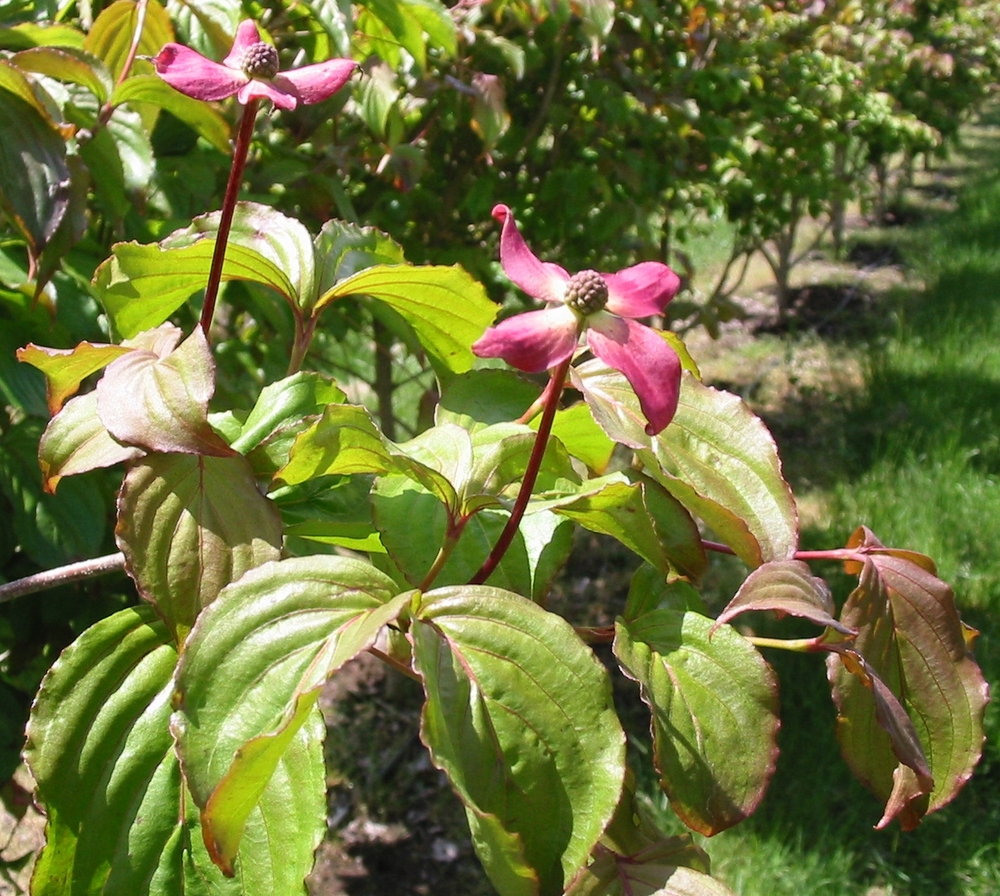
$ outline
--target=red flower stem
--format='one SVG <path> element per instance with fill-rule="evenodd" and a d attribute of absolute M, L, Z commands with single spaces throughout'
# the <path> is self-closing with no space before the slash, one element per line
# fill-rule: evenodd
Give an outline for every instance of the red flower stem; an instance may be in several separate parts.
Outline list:
<path fill-rule="evenodd" d="M 423 679 L 411 668 L 405 664 L 375 647 L 369 647 L 367 651 L 404 675 L 418 682 L 423 683 Z"/>
<path fill-rule="evenodd" d="M 540 421 L 538 431 L 517 498 L 506 525 L 490 554 L 474 577 L 470 580 L 470 584 L 482 584 L 491 575 L 512 543 L 530 498 L 542 461 L 565 380 L 572 360 L 572 355 L 554 369 L 546 395 L 547 400 Z"/>
<path fill-rule="evenodd" d="M 222 275 L 226 248 L 251 141 L 258 107 L 260 100 L 250 99 L 245 106 L 235 145 L 230 174 L 225 193 L 200 322 L 203 332 L 208 340 Z"/>

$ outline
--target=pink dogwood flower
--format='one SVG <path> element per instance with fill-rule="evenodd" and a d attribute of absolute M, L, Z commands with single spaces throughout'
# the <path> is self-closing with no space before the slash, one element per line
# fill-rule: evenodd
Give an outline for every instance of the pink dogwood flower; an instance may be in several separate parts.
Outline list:
<path fill-rule="evenodd" d="M 317 103 L 329 97 L 344 85 L 354 72 L 358 63 L 347 59 L 335 59 L 279 73 L 278 53 L 273 45 L 263 40 L 257 25 L 253 20 L 244 20 L 238 27 L 233 47 L 220 65 L 191 49 L 176 43 L 167 43 L 152 60 L 160 77 L 177 90 L 193 98 L 205 101 L 217 101 L 236 95 L 239 102 L 244 105 L 253 99 L 270 99 L 279 109 L 292 110 L 301 102 L 307 104 Z"/>
<path fill-rule="evenodd" d="M 529 248 L 518 231 L 511 209 L 498 204 L 491 213 L 502 225 L 500 252 L 501 265 L 511 281 L 532 297 L 549 303 L 549 307 L 516 315 L 491 328 L 471 347 L 479 357 L 499 357 L 520 370 L 535 373 L 550 369 L 571 357 L 578 347 L 582 333 L 593 355 L 625 376 L 635 392 L 647 421 L 646 432 L 652 436 L 664 429 L 676 413 L 681 379 L 681 359 L 659 333 L 633 319 L 660 314 L 679 289 L 679 278 L 668 266 L 655 262 L 644 262 L 611 274 L 587 270 L 571 275 L 558 264 L 542 262 Z"/>

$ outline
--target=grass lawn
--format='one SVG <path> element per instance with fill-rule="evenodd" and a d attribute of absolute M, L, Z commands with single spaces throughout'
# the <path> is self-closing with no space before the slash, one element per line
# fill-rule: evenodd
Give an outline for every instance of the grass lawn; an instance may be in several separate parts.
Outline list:
<path fill-rule="evenodd" d="M 839 547 L 858 524 L 868 525 L 885 544 L 923 551 L 936 559 L 940 575 L 953 586 L 964 618 L 981 632 L 975 654 L 995 692 L 1000 694 L 1000 148 L 1000 115 L 968 130 L 965 151 L 940 172 L 921 175 L 918 186 L 938 199 L 959 180 L 955 211 L 899 227 L 854 234 L 903 262 L 909 285 L 890 285 L 838 332 L 817 334 L 804 327 L 797 333 L 760 337 L 712 353 L 705 365 L 706 378 L 743 392 L 772 425 L 803 511 L 805 548 Z M 745 824 L 705 842 L 717 874 L 741 896 L 811 894 L 883 896 L 992 896 L 1000 892 L 1000 713 L 989 707 L 984 761 L 958 798 L 912 833 L 872 830 L 882 807 L 848 774 L 833 737 L 833 708 L 820 659 L 769 652 L 782 683 L 782 755 L 775 778 L 758 813 Z M 843 600 L 851 583 L 828 567 L 838 597 Z M 668 818 L 664 800 L 650 788 L 652 803 Z"/>

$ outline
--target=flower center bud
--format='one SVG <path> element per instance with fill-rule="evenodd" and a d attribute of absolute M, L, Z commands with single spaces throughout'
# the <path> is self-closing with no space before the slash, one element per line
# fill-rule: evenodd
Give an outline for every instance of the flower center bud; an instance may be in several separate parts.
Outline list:
<path fill-rule="evenodd" d="M 240 69 L 249 77 L 255 79 L 271 79 L 278 73 L 279 67 L 278 53 L 275 47 L 268 43 L 261 41 L 246 48 L 242 55 Z"/>
<path fill-rule="evenodd" d="M 564 301 L 574 310 L 583 315 L 589 315 L 601 310 L 605 307 L 608 299 L 608 287 L 606 282 L 599 273 L 592 270 L 584 270 L 571 277 L 566 286 Z"/>

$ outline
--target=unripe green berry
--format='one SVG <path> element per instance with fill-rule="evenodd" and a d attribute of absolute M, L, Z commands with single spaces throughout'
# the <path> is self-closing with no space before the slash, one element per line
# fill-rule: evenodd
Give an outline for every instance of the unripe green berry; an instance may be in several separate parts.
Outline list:
<path fill-rule="evenodd" d="M 607 303 L 608 297 L 608 287 L 606 282 L 600 274 L 592 270 L 584 270 L 571 277 L 566 286 L 564 300 L 572 309 L 583 315 L 589 315 L 603 309 Z"/>
<path fill-rule="evenodd" d="M 279 72 L 278 52 L 274 46 L 265 42 L 258 42 L 248 47 L 242 54 L 240 69 L 249 77 L 255 79 L 271 79 Z"/>

